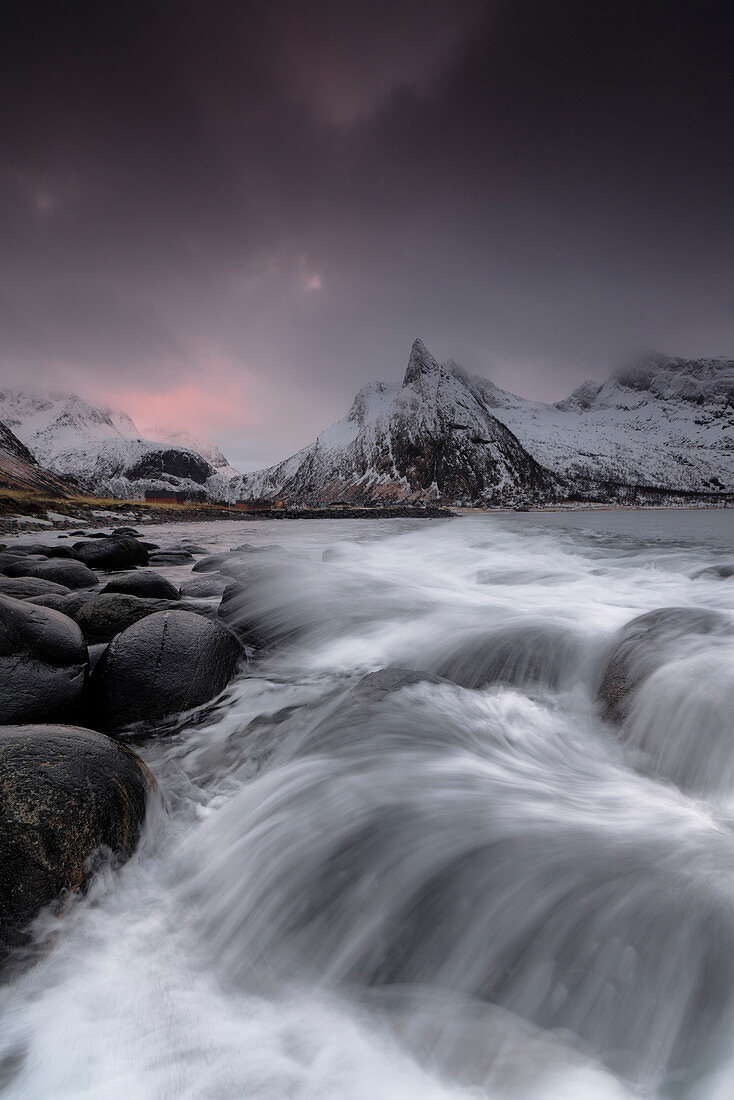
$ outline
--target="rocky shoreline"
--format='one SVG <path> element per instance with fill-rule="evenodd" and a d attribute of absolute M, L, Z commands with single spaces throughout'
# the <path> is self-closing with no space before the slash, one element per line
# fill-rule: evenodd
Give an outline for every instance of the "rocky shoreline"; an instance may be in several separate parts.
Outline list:
<path fill-rule="evenodd" d="M 207 561 L 206 549 L 188 542 L 162 551 L 129 525 L 74 541 L 2 544 L 0 555 L 0 858 L 5 880 L 0 896 L 0 963 L 24 960 L 31 939 L 28 929 L 36 913 L 50 902 L 58 913 L 71 892 L 84 888 L 103 854 L 115 862 L 125 861 L 135 848 L 155 782 L 143 761 L 119 738 L 123 734 L 149 735 L 156 727 L 217 697 L 248 658 L 237 633 L 218 616 L 216 604 L 189 583 L 186 597 L 155 568 Z M 209 579 L 207 591 L 224 590 Z"/>

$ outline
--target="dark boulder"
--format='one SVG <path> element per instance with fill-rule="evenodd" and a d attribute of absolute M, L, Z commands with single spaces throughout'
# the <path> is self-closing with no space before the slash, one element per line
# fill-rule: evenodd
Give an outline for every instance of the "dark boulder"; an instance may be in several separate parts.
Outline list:
<path fill-rule="evenodd" d="M 109 592 L 96 594 L 90 599 L 79 604 L 73 612 L 73 617 L 81 628 L 85 639 L 88 644 L 110 641 L 114 636 L 140 620 L 152 614 L 174 608 L 194 612 L 197 616 L 214 617 L 214 613 L 207 607 L 185 603 L 177 596 L 175 601 L 171 600 L 142 597 L 124 593 Z M 67 614 L 72 614 L 70 604 Z"/>
<path fill-rule="evenodd" d="M 734 576 L 734 564 L 722 564 L 707 567 L 697 571 L 691 575 L 691 579 L 706 578 L 711 578 L 728 579 Z"/>
<path fill-rule="evenodd" d="M 76 553 L 71 547 L 56 543 L 37 547 L 37 552 L 49 558 L 56 558 L 66 560 L 78 560 Z"/>
<path fill-rule="evenodd" d="M 99 586 L 95 589 L 82 589 L 62 594 L 51 593 L 30 598 L 26 602 L 51 608 L 73 618 L 80 607 L 91 599 L 101 591 Z"/>
<path fill-rule="evenodd" d="M 159 550 L 151 553 L 149 559 L 149 564 L 156 566 L 167 565 L 186 565 L 194 561 L 193 555 L 187 551 L 181 550 Z"/>
<path fill-rule="evenodd" d="M 69 714 L 81 696 L 87 679 L 88 665 L 87 649 L 79 626 L 70 618 L 54 610 L 0 595 L 0 723 L 24 722 L 57 718 Z"/>
<path fill-rule="evenodd" d="M 92 671 L 93 671 L 102 655 L 106 651 L 108 643 L 96 643 L 87 647 L 88 652 L 90 675 Z"/>
<path fill-rule="evenodd" d="M 115 729 L 141 722 L 149 724 L 157 719 L 191 709 L 215 697 L 232 678 L 242 654 L 238 641 L 220 624 L 184 611 L 172 610 L 149 615 L 114 638 L 96 668 L 90 684 L 92 704 L 104 728 Z"/>
<path fill-rule="evenodd" d="M 224 577 L 217 573 L 213 573 L 199 578 L 193 578 L 181 585 L 180 592 L 182 596 L 192 598 L 201 598 L 221 596 L 231 582 L 230 578 Z"/>
<path fill-rule="evenodd" d="M 150 541 L 140 540 L 140 545 L 144 548 L 149 551 L 155 551 L 160 549 L 160 545 Z"/>
<path fill-rule="evenodd" d="M 734 619 L 722 613 L 704 608 L 670 607 L 655 610 L 639 616 L 623 626 L 616 634 L 603 656 L 597 696 L 605 717 L 616 720 L 623 720 L 628 714 L 634 692 L 644 680 L 664 664 L 681 655 L 683 644 L 688 653 L 707 638 L 734 636 Z"/>
<path fill-rule="evenodd" d="M 15 543 L 11 548 L 12 552 L 19 557 L 29 556 L 48 557 L 48 547 L 42 544 L 32 543 Z"/>
<path fill-rule="evenodd" d="M 178 549 L 186 551 L 193 555 L 206 555 L 209 553 L 208 549 L 197 544 L 184 542 L 177 546 L 169 548 L 172 549 Z"/>
<path fill-rule="evenodd" d="M 76 560 L 55 559 L 38 562 L 25 560 L 17 562 L 7 568 L 6 575 L 13 577 L 34 577 L 52 581 L 69 589 L 89 588 L 98 585 L 98 577 L 89 567 Z"/>
<path fill-rule="evenodd" d="M 116 592 L 151 598 L 179 599 L 179 593 L 175 586 L 155 571 L 144 569 L 116 576 L 102 589 L 103 593 Z"/>
<path fill-rule="evenodd" d="M 12 551 L 0 552 L 0 574 L 7 575 L 7 570 L 11 567 L 21 562 L 36 563 L 48 560 L 44 555 L 20 555 Z"/>
<path fill-rule="evenodd" d="M 44 578 L 28 577 L 12 577 L 0 576 L 0 595 L 5 595 L 21 599 L 53 594 L 58 595 L 67 595 L 70 590 L 65 586 Z"/>
<path fill-rule="evenodd" d="M 104 734 L 73 726 L 35 725 L 13 725 L 0 730 L 0 865 L 3 871 L 0 892 L 0 958 L 29 939 L 26 927 L 42 907 L 56 901 L 61 909 L 61 894 L 84 887 L 95 867 L 95 853 L 111 853 L 119 863 L 131 856 L 137 842 L 153 780 L 146 766 L 130 749 Z"/>
<path fill-rule="evenodd" d="M 229 555 L 217 554 L 219 555 L 208 555 L 200 559 L 193 567 L 193 572 L 215 572 L 219 571 L 221 564 L 228 560 Z"/>
<path fill-rule="evenodd" d="M 116 635 L 141 619 L 168 606 L 167 602 L 123 593 L 110 592 L 97 594 L 77 607 L 73 614 L 88 644 L 108 642 Z"/>
<path fill-rule="evenodd" d="M 134 537 L 139 537 L 141 533 L 133 527 L 127 526 L 120 526 L 112 529 L 112 535 L 115 536 L 126 535 Z"/>
<path fill-rule="evenodd" d="M 74 543 L 74 548 L 79 559 L 92 568 L 107 570 L 122 570 L 131 569 L 148 563 L 148 552 L 138 539 L 131 536 L 121 536 L 117 537 L 108 537 L 95 541 Z"/>

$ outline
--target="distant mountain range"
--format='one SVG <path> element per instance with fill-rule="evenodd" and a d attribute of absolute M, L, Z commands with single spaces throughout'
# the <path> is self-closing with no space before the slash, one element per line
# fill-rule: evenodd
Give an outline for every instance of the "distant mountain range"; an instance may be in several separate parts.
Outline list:
<path fill-rule="evenodd" d="M 488 505 L 530 503 L 579 496 L 600 499 L 629 499 L 631 487 L 643 501 L 665 492 L 715 493 L 734 490 L 734 362 L 729 360 L 685 360 L 660 356 L 647 358 L 603 383 L 586 382 L 565 400 L 552 405 L 526 400 L 504 391 L 486 379 L 470 375 L 454 362 L 438 363 L 420 340 L 415 340 L 401 384 L 371 383 L 358 392 L 349 414 L 319 435 L 313 443 L 276 466 L 239 477 L 231 487 L 237 497 L 248 499 L 278 497 L 305 502 L 342 500 L 361 503 L 407 500 Z"/>
<path fill-rule="evenodd" d="M 439 364 L 421 341 L 416 339 L 401 383 L 372 382 L 360 390 L 346 416 L 324 431 L 310 445 L 275 466 L 246 475 L 239 474 L 215 445 L 186 431 L 150 428 L 142 435 L 126 413 L 91 405 L 74 395 L 42 395 L 0 390 L 0 422 L 35 464 L 35 476 L 61 477 L 97 494 L 140 499 L 146 490 L 185 492 L 193 499 L 236 500 L 280 499 L 304 505 L 342 501 L 357 504 L 401 502 L 490 505 L 520 505 L 575 498 L 642 502 L 692 494 L 704 499 L 722 499 L 734 490 L 734 360 L 648 356 L 602 383 L 586 382 L 564 400 L 551 405 L 520 398 L 468 372 L 451 360 Z M 0 434 L 0 451 L 10 456 L 11 446 Z"/>
<path fill-rule="evenodd" d="M 170 433 L 157 429 L 144 435 L 125 412 L 94 406 L 73 394 L 36 394 L 6 390 L 0 392 L 0 421 L 28 450 L 36 461 L 52 475 L 58 475 L 89 491 L 120 498 L 141 498 L 146 491 L 181 492 L 200 500 L 226 498 L 230 481 L 238 473 L 214 444 L 186 432 Z"/>

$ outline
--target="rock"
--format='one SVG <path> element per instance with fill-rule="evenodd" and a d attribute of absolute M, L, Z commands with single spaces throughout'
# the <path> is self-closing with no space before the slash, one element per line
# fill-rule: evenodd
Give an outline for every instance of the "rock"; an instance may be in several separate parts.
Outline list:
<path fill-rule="evenodd" d="M 193 572 L 215 572 L 219 571 L 221 564 L 228 560 L 229 555 L 217 554 L 219 555 L 209 555 L 200 559 L 193 567 Z"/>
<path fill-rule="evenodd" d="M 103 589 L 103 593 L 113 592 L 130 594 L 143 597 L 179 600 L 179 592 L 173 584 L 159 574 L 151 570 L 138 570 L 114 577 Z"/>
<path fill-rule="evenodd" d="M 43 725 L 12 725 L 0 730 L 0 851 L 2 874 L 0 917 L 0 956 L 29 941 L 27 925 L 43 906 L 56 901 L 63 892 L 83 888 L 93 873 L 96 853 L 109 850 L 120 863 L 134 851 L 145 814 L 148 794 L 153 788 L 153 778 L 144 763 L 127 747 L 101 733 L 73 726 Z"/>
<path fill-rule="evenodd" d="M 139 537 L 141 533 L 133 527 L 125 526 L 117 527 L 112 529 L 112 535 L 115 536 L 126 535 L 134 537 Z"/>
<path fill-rule="evenodd" d="M 193 555 L 187 551 L 181 550 L 161 550 L 150 553 L 149 564 L 158 566 L 163 565 L 186 565 L 193 561 Z"/>
<path fill-rule="evenodd" d="M 148 551 L 136 538 L 129 536 L 107 537 L 94 542 L 80 542 L 73 545 L 79 559 L 90 567 L 106 570 L 131 569 L 139 565 L 146 565 L 148 561 Z"/>
<path fill-rule="evenodd" d="M 153 542 L 148 541 L 140 540 L 140 545 L 149 551 L 160 550 L 160 545 Z"/>
<path fill-rule="evenodd" d="M 99 594 L 101 590 L 99 586 L 95 589 L 78 590 L 64 594 L 48 594 L 30 598 L 27 602 L 51 608 L 73 618 L 80 607 L 94 597 Z"/>
<path fill-rule="evenodd" d="M 95 644 L 88 646 L 88 656 L 90 673 L 93 671 L 102 655 L 106 651 L 108 643 L 95 643 Z"/>
<path fill-rule="evenodd" d="M 26 722 L 61 717 L 69 713 L 82 694 L 88 674 L 88 656 L 81 630 L 73 620 L 57 611 L 5 596 L 0 596 L 0 723 Z"/>
<path fill-rule="evenodd" d="M 69 593 L 69 589 L 65 586 L 43 578 L 29 577 L 12 577 L 0 576 L 0 595 L 5 595 L 20 599 L 25 599 L 38 596 L 55 594 L 60 595 L 65 595 Z"/>
<path fill-rule="evenodd" d="M 181 585 L 180 590 L 181 596 L 193 598 L 199 598 L 221 596 L 228 585 L 232 583 L 230 579 L 213 572 L 207 576 L 192 579 Z"/>
<path fill-rule="evenodd" d="M 244 554 L 251 553 L 255 553 L 276 552 L 285 553 L 284 547 L 279 544 L 268 544 L 259 546 L 252 544 L 245 543 L 231 549 L 230 553 Z"/>
<path fill-rule="evenodd" d="M 97 594 L 77 607 L 73 614 L 88 644 L 108 642 L 116 635 L 141 619 L 155 612 L 165 609 L 168 605 L 158 600 L 122 593 L 109 592 Z"/>
<path fill-rule="evenodd" d="M 55 543 L 41 547 L 39 546 L 37 552 L 49 558 L 57 558 L 65 560 L 71 560 L 76 561 L 78 560 L 76 552 L 70 547 Z"/>
<path fill-rule="evenodd" d="M 114 638 L 96 668 L 90 685 L 92 703 L 106 729 L 117 729 L 142 721 L 146 722 L 191 709 L 211 699 L 221 691 L 231 679 L 242 654 L 239 644 L 232 634 L 218 623 L 184 611 L 172 610 L 153 614 L 134 624 Z"/>
<path fill-rule="evenodd" d="M 176 601 L 143 597 L 122 593 L 111 592 L 95 594 L 90 599 L 79 603 L 72 615 L 81 628 L 85 639 L 88 644 L 110 641 L 114 636 L 148 615 L 174 608 L 186 610 L 194 613 L 198 616 L 215 617 L 211 609 L 182 602 L 177 595 Z M 71 608 L 69 604 L 67 613 L 72 614 Z"/>
<path fill-rule="evenodd" d="M 27 563 L 39 562 L 48 560 L 45 556 L 39 555 L 20 555 L 10 551 L 0 553 L 0 574 L 5 575 L 8 568 L 20 562 L 29 562 Z"/>
<path fill-rule="evenodd" d="M 364 676 L 327 716 L 307 731 L 299 746 L 298 754 L 329 753 L 336 751 L 348 744 L 353 733 L 360 730 L 387 697 L 405 688 L 424 683 L 436 685 L 448 682 L 430 673 L 393 667 L 388 667 Z"/>
<path fill-rule="evenodd" d="M 478 632 L 468 638 L 464 636 L 450 653 L 445 654 L 446 644 L 444 639 L 442 656 L 435 664 L 435 673 L 466 688 L 481 688 L 492 683 L 523 685 L 537 683 L 556 688 L 573 676 L 578 668 L 582 641 L 579 635 L 567 627 L 542 621 L 535 622 L 528 621 Z M 433 669 L 435 663 L 431 661 L 427 666 Z"/>
<path fill-rule="evenodd" d="M 687 651 L 708 637 L 726 637 L 734 635 L 734 619 L 719 612 L 703 608 L 669 607 L 648 612 L 630 621 L 617 633 L 604 654 L 597 695 L 605 717 L 620 721 L 627 716 L 636 690 L 643 681 L 664 664 L 680 656 L 681 639 L 688 638 Z"/>
<path fill-rule="evenodd" d="M 69 589 L 88 588 L 98 585 L 98 576 L 82 562 L 74 560 L 55 559 L 38 562 L 26 560 L 10 565 L 6 572 L 6 576 L 17 577 L 35 577 L 52 581 Z"/>
<path fill-rule="evenodd" d="M 692 574 L 690 579 L 697 579 L 702 577 L 726 579 L 734 576 L 734 564 L 724 564 L 706 567 Z"/>
<path fill-rule="evenodd" d="M 208 549 L 197 544 L 193 543 L 183 543 L 176 547 L 171 548 L 174 549 L 180 549 L 188 552 L 193 555 L 206 555 L 209 553 Z"/>

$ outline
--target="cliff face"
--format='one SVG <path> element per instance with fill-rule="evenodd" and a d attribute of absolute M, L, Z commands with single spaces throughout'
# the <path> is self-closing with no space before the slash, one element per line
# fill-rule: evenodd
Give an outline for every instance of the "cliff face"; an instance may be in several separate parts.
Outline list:
<path fill-rule="evenodd" d="M 0 421 L 0 487 L 30 491 L 44 492 L 54 496 L 64 497 L 70 495 L 70 489 L 68 485 L 40 467 L 32 454 L 5 424 Z"/>

